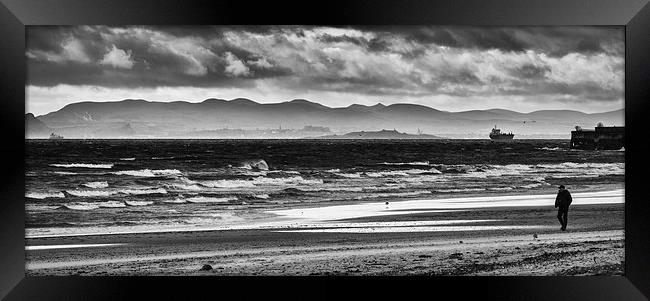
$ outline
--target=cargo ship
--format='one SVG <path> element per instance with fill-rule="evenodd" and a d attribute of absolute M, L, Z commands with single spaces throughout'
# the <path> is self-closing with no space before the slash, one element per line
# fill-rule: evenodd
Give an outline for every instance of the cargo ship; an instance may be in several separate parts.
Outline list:
<path fill-rule="evenodd" d="M 605 126 L 600 122 L 593 130 L 583 129 L 579 126 L 576 126 L 574 131 L 571 132 L 571 137 L 570 148 L 576 149 L 597 150 L 619 150 L 624 149 L 625 141 L 624 137 L 625 135 L 625 126 Z"/>
<path fill-rule="evenodd" d="M 64 138 L 63 136 L 55 134 L 56 133 L 51 133 L 51 135 L 49 137 L 50 140 L 59 140 Z"/>
<path fill-rule="evenodd" d="M 498 141 L 503 141 L 512 140 L 514 136 L 514 134 L 512 133 L 501 133 L 501 130 L 496 127 L 496 124 L 495 126 L 490 133 L 489 137 L 493 140 Z"/>

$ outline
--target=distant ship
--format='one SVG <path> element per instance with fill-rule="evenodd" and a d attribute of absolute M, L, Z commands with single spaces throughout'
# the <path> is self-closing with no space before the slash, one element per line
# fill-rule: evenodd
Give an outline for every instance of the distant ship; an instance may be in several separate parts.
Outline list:
<path fill-rule="evenodd" d="M 64 138 L 63 136 L 55 134 L 56 133 L 51 133 L 50 137 L 49 138 L 49 139 L 54 140 L 59 140 Z"/>
<path fill-rule="evenodd" d="M 512 133 L 501 133 L 501 130 L 496 127 L 496 124 L 495 127 L 492 129 L 490 134 L 489 137 L 493 140 L 501 141 L 506 140 L 512 140 L 514 136 L 514 134 Z"/>
<path fill-rule="evenodd" d="M 593 130 L 583 129 L 579 126 L 575 126 L 575 131 L 571 131 L 571 137 L 570 148 L 578 149 L 597 150 L 624 150 L 625 140 L 625 126 L 604 126 L 600 121 Z"/>

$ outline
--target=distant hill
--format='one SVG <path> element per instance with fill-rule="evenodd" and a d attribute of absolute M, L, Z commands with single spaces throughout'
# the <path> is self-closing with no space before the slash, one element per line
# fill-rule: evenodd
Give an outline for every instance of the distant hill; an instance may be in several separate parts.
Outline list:
<path fill-rule="evenodd" d="M 25 137 L 32 138 L 47 138 L 54 131 L 46 125 L 32 114 L 28 113 L 29 114 L 25 114 Z"/>
<path fill-rule="evenodd" d="M 162 102 L 133 99 L 111 102 L 81 102 L 70 104 L 57 111 L 35 117 L 49 127 L 68 138 L 127 138 L 131 137 L 162 138 L 187 138 L 190 133 L 200 133 L 205 138 L 219 138 L 223 130 L 241 130 L 241 137 L 248 137 L 249 132 L 259 133 L 249 137 L 259 138 L 259 134 L 275 129 L 288 138 L 314 137 L 313 133 L 302 131 L 304 127 L 317 126 L 330 128 L 332 134 L 342 135 L 346 133 L 363 131 L 370 132 L 390 128 L 405 133 L 416 133 L 418 129 L 436 136 L 474 138 L 486 138 L 491 129 L 496 125 L 504 131 L 516 133 L 516 137 L 546 137 L 569 138 L 571 130 L 577 125 L 587 128 L 595 126 L 599 122 L 609 125 L 624 125 L 624 110 L 593 114 L 564 110 L 523 113 L 500 109 L 447 112 L 421 105 L 402 103 L 387 105 L 379 104 L 372 106 L 353 104 L 347 107 L 333 108 L 303 99 L 277 103 L 259 103 L 249 99 L 241 98 L 229 100 L 210 98 L 196 104 L 184 101 Z"/>
<path fill-rule="evenodd" d="M 330 135 L 315 137 L 315 139 L 443 139 L 445 138 L 433 135 L 423 134 L 413 134 L 401 133 L 395 130 L 383 130 L 379 131 L 370 131 L 368 132 L 364 131 L 347 133 L 342 135 Z"/>

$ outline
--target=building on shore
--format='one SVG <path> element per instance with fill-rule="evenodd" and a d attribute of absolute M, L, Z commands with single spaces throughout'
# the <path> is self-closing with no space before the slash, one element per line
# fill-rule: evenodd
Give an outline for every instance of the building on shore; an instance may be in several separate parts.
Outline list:
<path fill-rule="evenodd" d="M 625 126 L 616 126 L 606 127 L 599 123 L 594 130 L 586 130 L 576 126 L 576 130 L 571 132 L 571 138 L 570 147 L 577 149 L 613 150 L 617 150 L 624 147 Z"/>

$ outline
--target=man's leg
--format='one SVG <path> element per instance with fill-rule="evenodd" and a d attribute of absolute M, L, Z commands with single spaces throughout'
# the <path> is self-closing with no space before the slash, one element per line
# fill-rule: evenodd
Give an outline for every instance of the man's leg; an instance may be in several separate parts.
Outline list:
<path fill-rule="evenodd" d="M 560 220 L 561 226 L 562 224 L 561 230 L 566 230 L 567 222 L 567 208 L 564 206 L 560 206 L 558 217 Z"/>
<path fill-rule="evenodd" d="M 558 212 L 557 217 L 561 225 L 561 228 L 564 229 L 564 224 L 563 213 L 563 209 L 561 205 L 558 209 Z"/>
<path fill-rule="evenodd" d="M 563 228 L 566 229 L 568 222 L 568 207 L 567 205 L 564 209 L 563 218 Z"/>

